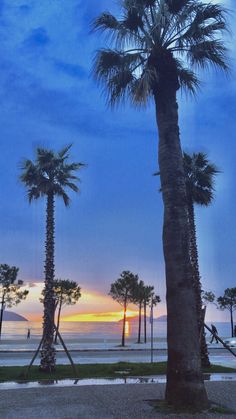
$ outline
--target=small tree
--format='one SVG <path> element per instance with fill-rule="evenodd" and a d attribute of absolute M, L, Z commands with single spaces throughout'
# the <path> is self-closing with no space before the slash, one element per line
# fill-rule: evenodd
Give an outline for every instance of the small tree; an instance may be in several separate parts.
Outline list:
<path fill-rule="evenodd" d="M 218 308 L 221 310 L 229 310 L 230 314 L 231 328 L 231 334 L 233 338 L 234 336 L 234 326 L 233 313 L 236 309 L 236 287 L 232 288 L 229 288 L 225 289 L 224 294 L 224 295 L 217 298 Z"/>
<path fill-rule="evenodd" d="M 61 311 L 63 306 L 68 305 L 74 305 L 78 301 L 81 296 L 81 288 L 75 281 L 71 281 L 68 279 L 65 280 L 61 279 L 57 279 L 53 281 L 55 282 L 53 287 L 55 304 L 55 313 L 57 308 L 58 308 L 57 317 L 57 328 L 54 340 L 54 343 L 57 344 L 58 333 L 60 324 Z M 42 291 L 42 295 L 44 298 L 45 292 L 45 290 Z M 40 302 L 43 302 L 43 298 L 41 298 L 40 297 Z"/>
<path fill-rule="evenodd" d="M 13 306 L 18 304 L 27 297 L 29 291 L 27 290 L 22 291 L 20 288 L 23 284 L 23 280 L 17 280 L 17 276 L 19 269 L 14 266 L 10 267 L 9 265 L 5 264 L 0 264 L 0 288 L 1 301 L 0 324 L 0 340 L 1 338 L 3 318 L 3 314 L 5 307 L 9 308 Z"/>
<path fill-rule="evenodd" d="M 209 303 L 214 303 L 215 299 L 216 298 L 214 293 L 210 291 L 202 291 L 202 297 L 201 297 L 203 302 L 205 306 Z"/>
<path fill-rule="evenodd" d="M 138 284 L 138 276 L 129 271 L 123 271 L 120 276 L 115 282 L 111 284 L 109 295 L 122 306 L 124 311 L 123 320 L 122 337 L 122 341 L 121 346 L 124 347 L 125 345 L 125 337 L 126 315 L 127 309 L 129 302 L 133 302 L 135 290 Z"/>
<path fill-rule="evenodd" d="M 59 330 L 61 311 L 63 306 L 66 305 L 75 305 L 81 296 L 81 287 L 74 281 L 58 279 L 54 281 L 54 291 L 56 306 L 57 309 L 58 307 L 57 320 L 57 330 L 55 336 L 55 344 L 57 344 L 58 330 Z"/>

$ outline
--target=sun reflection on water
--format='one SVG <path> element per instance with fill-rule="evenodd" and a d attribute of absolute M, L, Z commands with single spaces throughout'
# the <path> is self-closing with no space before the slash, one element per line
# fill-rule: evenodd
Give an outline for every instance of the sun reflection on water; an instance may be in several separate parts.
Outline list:
<path fill-rule="evenodd" d="M 130 325 L 129 321 L 126 321 L 125 326 L 125 336 L 128 337 L 130 336 Z"/>

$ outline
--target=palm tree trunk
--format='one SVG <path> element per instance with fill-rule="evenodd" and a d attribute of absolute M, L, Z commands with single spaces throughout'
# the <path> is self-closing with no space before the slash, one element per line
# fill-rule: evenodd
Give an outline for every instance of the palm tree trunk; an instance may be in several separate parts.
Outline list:
<path fill-rule="evenodd" d="M 125 300 L 124 304 L 124 308 L 123 323 L 122 338 L 122 345 L 120 346 L 124 347 L 125 345 L 125 335 L 126 319 L 126 313 L 127 307 L 127 303 Z"/>
<path fill-rule="evenodd" d="M 139 316 L 138 331 L 138 339 L 137 343 L 141 343 L 141 316 L 142 304 L 140 301 L 139 306 Z"/>
<path fill-rule="evenodd" d="M 0 338 L 1 340 L 2 330 L 3 316 L 5 301 L 5 291 L 3 290 L 1 305 L 0 320 Z"/>
<path fill-rule="evenodd" d="M 201 279 L 199 270 L 198 257 L 197 241 L 196 234 L 195 217 L 194 206 L 192 200 L 188 199 L 189 228 L 190 240 L 190 256 L 192 267 L 193 279 L 193 283 L 195 292 L 196 300 L 197 313 L 199 334 L 200 334 L 200 341 L 201 361 L 202 367 L 208 367 L 211 365 L 210 363 L 206 341 L 206 336 L 204 328 L 204 320 L 202 314 L 202 305 L 201 291 L 202 293 L 201 284 Z"/>
<path fill-rule="evenodd" d="M 147 306 L 146 301 L 144 301 L 144 343 L 148 342 L 147 341 L 147 337 L 146 326 L 146 304 Z"/>
<path fill-rule="evenodd" d="M 198 409 L 204 409 L 209 405 L 201 371 L 200 353 L 195 295 L 192 282 L 192 274 L 189 253 L 189 239 L 188 212 L 182 152 L 180 142 L 178 120 L 178 107 L 176 99 L 176 86 L 173 86 L 172 76 L 169 84 L 163 84 L 162 88 L 156 91 L 155 98 L 157 122 L 159 134 L 159 161 L 161 184 L 164 206 L 163 246 L 165 262 L 167 293 L 167 330 L 168 352 L 167 380 L 166 391 L 166 401 L 176 407 L 186 406 Z"/>
<path fill-rule="evenodd" d="M 56 357 L 55 350 L 53 343 L 54 329 L 54 325 L 55 303 L 53 287 L 54 275 L 54 233 L 55 229 L 54 218 L 54 197 L 53 193 L 48 193 L 47 198 L 46 232 L 45 251 L 46 256 L 44 268 L 45 276 L 45 287 L 44 304 L 43 327 L 43 342 L 41 352 L 41 357 L 40 370 L 47 372 L 55 370 Z"/>
<path fill-rule="evenodd" d="M 54 343 L 57 344 L 58 330 L 59 332 L 60 319 L 62 304 L 62 297 L 61 295 L 60 299 L 58 311 L 57 322 L 57 327 L 55 335 Z"/>

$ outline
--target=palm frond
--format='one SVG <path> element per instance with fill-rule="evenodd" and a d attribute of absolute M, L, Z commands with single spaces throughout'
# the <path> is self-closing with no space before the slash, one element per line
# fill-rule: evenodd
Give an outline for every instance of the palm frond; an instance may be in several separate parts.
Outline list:
<path fill-rule="evenodd" d="M 131 85 L 131 100 L 134 105 L 143 105 L 145 106 L 147 104 L 148 100 L 152 94 L 152 86 L 154 82 L 156 82 L 158 77 L 156 72 L 155 71 L 148 68 L 145 68 L 143 72 L 140 77 L 134 79 Z"/>
<path fill-rule="evenodd" d="M 142 55 L 138 52 L 131 53 L 121 52 L 117 50 L 105 49 L 101 49 L 103 50 L 98 51 L 95 57 L 93 70 L 96 80 L 100 81 L 105 78 L 112 76 L 123 70 L 128 70 L 129 68 L 132 72 L 136 67 L 139 62 L 141 64 L 142 59 Z"/>
<path fill-rule="evenodd" d="M 53 191 L 54 195 L 62 198 L 64 202 L 65 206 L 69 206 L 70 202 L 70 199 L 68 195 L 65 191 L 64 189 L 61 185 L 57 184 L 55 184 L 53 188 Z"/>
<path fill-rule="evenodd" d="M 111 107 L 113 107 L 123 102 L 128 98 L 129 98 L 129 93 L 131 85 L 134 79 L 134 77 L 132 73 L 129 69 L 123 69 L 110 78 L 107 83 L 107 100 Z"/>
<path fill-rule="evenodd" d="M 31 188 L 28 191 L 28 199 L 31 204 L 32 200 L 35 200 L 39 198 L 40 196 L 40 192 L 39 188 L 38 188 L 35 186 Z"/>
<path fill-rule="evenodd" d="M 178 68 L 178 76 L 181 89 L 185 91 L 187 93 L 191 93 L 189 94 L 195 95 L 197 91 L 200 87 L 200 83 L 199 80 L 194 72 L 187 68 L 185 68 L 179 65 Z"/>
<path fill-rule="evenodd" d="M 186 154 L 188 153 L 183 153 L 183 158 L 186 181 L 186 184 L 188 196 L 191 200 L 194 203 L 207 206 L 211 203 L 214 197 L 214 182 L 216 174 L 220 172 L 214 164 L 210 163 L 205 153 L 199 152 L 201 153 L 194 153 L 191 155 Z"/>
<path fill-rule="evenodd" d="M 79 187 L 75 184 L 71 182 L 67 182 L 69 181 L 65 182 L 64 186 L 68 187 L 69 188 L 75 192 L 79 192 L 80 191 Z"/>
<path fill-rule="evenodd" d="M 117 71 L 117 70 L 122 64 L 122 55 L 119 51 L 108 49 L 103 49 L 99 51 L 98 51 L 95 57 L 94 63 L 94 67 L 93 71 L 96 79 L 99 81 L 106 77 L 108 77 L 112 74 Z"/>
<path fill-rule="evenodd" d="M 185 8 L 188 4 L 192 3 L 192 0 L 165 0 L 165 2 L 168 7 L 170 13 L 174 15 L 179 14 L 183 8 Z"/>
<path fill-rule="evenodd" d="M 190 61 L 192 65 L 202 68 L 206 68 L 213 65 L 213 66 L 218 67 L 228 72 L 229 67 L 226 61 L 226 57 L 227 49 L 221 41 L 213 40 L 208 40 L 191 45 L 187 54 Z"/>
<path fill-rule="evenodd" d="M 107 30 L 116 30 L 120 29 L 120 23 L 112 14 L 108 12 L 104 12 L 98 17 L 94 20 L 93 25 L 93 29 L 96 30 L 106 31 Z"/>
<path fill-rule="evenodd" d="M 61 158 L 65 159 L 69 157 L 68 152 L 71 148 L 72 147 L 72 143 L 68 145 L 63 148 L 58 153 L 59 158 Z"/>
<path fill-rule="evenodd" d="M 202 4 L 198 4 L 198 6 L 196 10 L 196 13 L 195 22 L 199 24 L 199 25 L 208 22 L 206 21 L 224 22 L 226 21 L 227 11 L 223 6 L 218 4 L 208 3 L 207 4 L 201 3 Z"/>
<path fill-rule="evenodd" d="M 124 27 L 130 31 L 138 32 L 140 30 L 138 29 L 143 29 L 144 25 L 144 24 L 141 13 L 139 13 L 139 9 L 136 7 L 129 7 L 128 11 L 127 9 L 127 14 L 123 20 L 122 24 L 123 24 Z"/>

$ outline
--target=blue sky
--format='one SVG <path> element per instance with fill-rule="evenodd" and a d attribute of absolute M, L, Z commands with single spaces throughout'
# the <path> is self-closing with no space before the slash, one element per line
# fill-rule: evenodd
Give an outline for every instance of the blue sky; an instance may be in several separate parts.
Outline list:
<path fill-rule="evenodd" d="M 104 98 L 91 76 L 92 59 L 97 48 L 106 45 L 100 36 L 90 33 L 91 20 L 104 10 L 115 11 L 115 3 L 110 0 L 69 0 L 0 0 L 0 51 L 1 55 L 0 82 L 1 109 L 0 116 L 1 137 L 0 216 L 0 246 L 1 262 L 20 267 L 20 277 L 26 281 L 41 281 L 43 277 L 43 252 L 45 209 L 44 201 L 28 205 L 25 191 L 19 180 L 21 161 L 26 157 L 33 158 L 36 146 L 41 146 L 59 149 L 69 143 L 73 142 L 72 159 L 87 163 L 87 168 L 81 171 L 81 195 L 71 195 L 72 203 L 70 209 L 65 209 L 60 201 L 56 203 L 56 275 L 77 280 L 86 290 L 107 293 L 110 285 L 119 275 L 122 270 L 127 269 L 139 274 L 144 281 L 154 285 L 164 301 L 165 287 L 161 237 L 162 231 L 162 202 L 157 178 L 151 176 L 157 169 L 157 145 L 158 139 L 153 105 L 146 110 L 138 111 L 127 106 L 115 111 L 107 109 Z M 236 56 L 235 33 L 231 37 L 227 39 L 231 60 L 231 74 L 228 78 L 219 73 L 201 74 L 202 88 L 196 100 L 179 95 L 181 140 L 184 149 L 189 152 L 204 151 L 223 172 L 217 177 L 215 200 L 210 208 L 197 209 L 197 225 L 201 273 L 204 288 L 221 295 L 225 288 L 235 286 L 236 260 L 235 256 L 236 242 L 235 154 L 236 110 L 236 76 L 235 60 Z M 232 12 L 230 16 L 232 31 L 236 18 L 236 8 L 232 0 L 224 3 Z M 218 319 L 225 318 L 220 312 L 216 312 Z"/>

